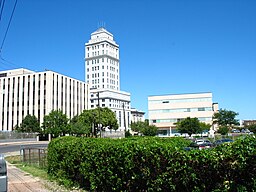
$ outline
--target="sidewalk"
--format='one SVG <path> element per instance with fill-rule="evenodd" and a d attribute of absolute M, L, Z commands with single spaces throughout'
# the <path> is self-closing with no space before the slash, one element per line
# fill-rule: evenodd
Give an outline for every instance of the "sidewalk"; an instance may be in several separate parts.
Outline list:
<path fill-rule="evenodd" d="M 7 166 L 8 174 L 7 172 L 8 180 L 8 191 L 11 192 L 32 192 L 30 191 L 37 192 L 47 192 L 50 190 L 46 189 L 46 188 L 45 184 L 38 178 L 32 177 L 31 175 L 24 172 L 17 168 L 13 165 L 7 162 Z"/>
<path fill-rule="evenodd" d="M 72 192 L 80 192 L 83 190 L 68 190 L 61 186 L 60 186 L 54 182 L 49 181 L 40 179 L 41 178 L 34 177 L 28 173 L 25 172 L 21 170 L 14 165 L 11 164 L 7 162 L 7 166 L 8 186 L 8 192 Z M 0 143 L 0 147 L 4 145 L 14 145 L 39 144 L 46 144 L 50 142 L 48 141 L 32 141 L 26 142 L 22 141 L 24 142 L 17 142 L 13 143 L 13 142 L 9 143 L 9 142 L 4 143 L 4 142 Z M 20 155 L 20 151 L 16 151 L 14 152 L 10 152 L 4 153 L 4 156 L 11 156 Z"/>

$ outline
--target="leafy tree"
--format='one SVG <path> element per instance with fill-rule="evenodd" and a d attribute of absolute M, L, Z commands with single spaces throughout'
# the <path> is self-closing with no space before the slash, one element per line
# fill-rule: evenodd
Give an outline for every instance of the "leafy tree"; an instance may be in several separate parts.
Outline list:
<path fill-rule="evenodd" d="M 203 131 L 209 131 L 211 127 L 211 125 L 204 122 L 199 122 L 200 129 L 201 131 L 200 130 L 201 134 Z"/>
<path fill-rule="evenodd" d="M 142 134 L 146 136 L 156 136 L 157 134 L 158 128 L 154 125 L 146 125 L 142 130 Z"/>
<path fill-rule="evenodd" d="M 91 132 L 91 128 L 90 126 L 86 126 L 81 119 L 81 117 L 79 116 L 74 116 L 70 121 L 70 133 L 73 135 L 79 136 L 86 135 L 88 136 Z"/>
<path fill-rule="evenodd" d="M 131 123 L 131 127 L 132 131 L 139 132 L 146 136 L 155 136 L 157 133 L 158 128 L 157 127 L 153 125 L 149 125 L 149 121 L 147 120 L 146 119 L 143 123 L 143 121 L 133 122 Z"/>
<path fill-rule="evenodd" d="M 73 132 L 73 134 L 84 134 L 89 135 L 90 133 L 94 133 L 94 130 L 93 130 L 96 126 L 96 118 L 94 112 L 93 114 L 93 110 L 84 110 L 78 117 L 76 122 L 72 121 L 73 123 L 72 127 L 71 125 L 71 129 Z M 76 131 L 80 128 L 79 132 Z M 79 127 L 76 127 L 77 126 Z"/>
<path fill-rule="evenodd" d="M 229 132 L 229 128 L 226 126 L 220 126 L 217 132 L 221 134 L 221 135 L 225 135 Z"/>
<path fill-rule="evenodd" d="M 238 114 L 237 112 L 236 114 L 236 112 L 224 109 L 220 109 L 219 112 L 215 113 L 214 112 L 213 119 L 213 124 L 218 124 L 218 126 L 226 126 L 230 131 L 235 125 L 239 125 L 239 121 L 236 119 L 235 119 Z"/>
<path fill-rule="evenodd" d="M 137 121 L 139 122 L 132 122 L 130 126 L 132 131 L 137 132 L 142 132 L 143 129 L 145 125 L 145 123 L 141 121 Z"/>
<path fill-rule="evenodd" d="M 108 108 L 95 108 L 97 109 L 85 110 L 78 116 L 78 117 L 76 125 L 80 127 L 80 131 L 82 131 L 78 134 L 86 134 L 93 133 L 96 137 L 98 130 L 98 125 L 101 124 L 102 131 L 103 129 L 107 127 L 110 129 L 117 130 L 119 126 L 118 125 L 114 112 Z M 74 124 L 72 128 L 71 126 L 71 130 L 76 130 L 75 126 Z"/>
<path fill-rule="evenodd" d="M 114 112 L 110 109 L 106 107 L 106 108 L 99 108 L 94 110 L 98 110 L 100 109 L 100 122 L 102 125 L 102 127 L 108 127 L 110 129 L 117 130 L 119 128 L 117 120 Z"/>
<path fill-rule="evenodd" d="M 192 133 L 193 134 L 201 133 L 202 131 L 200 125 L 200 120 L 199 122 L 198 118 L 193 118 L 187 117 L 187 118 L 180 121 L 176 123 L 176 127 L 179 132 L 182 133 L 186 133 L 191 137 Z"/>
<path fill-rule="evenodd" d="M 40 129 L 40 125 L 37 118 L 33 115 L 33 116 L 29 114 L 22 120 L 22 124 L 21 122 L 20 126 L 15 126 L 15 130 L 19 132 L 32 133 L 37 133 L 35 132 L 39 133 L 41 131 Z"/>
<path fill-rule="evenodd" d="M 44 116 L 43 126 L 45 130 L 45 133 L 54 135 L 55 137 L 59 136 L 63 136 L 68 133 L 70 132 L 68 124 L 69 119 L 67 117 L 61 110 L 52 110 L 48 115 Z"/>

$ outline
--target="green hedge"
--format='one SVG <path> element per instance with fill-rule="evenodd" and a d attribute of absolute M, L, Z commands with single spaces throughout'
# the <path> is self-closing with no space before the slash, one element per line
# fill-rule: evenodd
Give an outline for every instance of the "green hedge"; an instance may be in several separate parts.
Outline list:
<path fill-rule="evenodd" d="M 77 185 L 86 190 L 93 191 L 252 191 L 256 189 L 256 180 L 253 175 L 256 175 L 256 138 L 250 137 L 238 140 L 232 144 L 225 144 L 210 150 L 198 150 L 186 151 L 182 149 L 188 145 L 188 141 L 181 138 L 148 138 L 142 137 L 122 139 L 79 138 L 73 137 L 63 137 L 53 140 L 48 147 L 48 170 L 49 174 L 57 178 L 64 184 L 73 185 Z"/>

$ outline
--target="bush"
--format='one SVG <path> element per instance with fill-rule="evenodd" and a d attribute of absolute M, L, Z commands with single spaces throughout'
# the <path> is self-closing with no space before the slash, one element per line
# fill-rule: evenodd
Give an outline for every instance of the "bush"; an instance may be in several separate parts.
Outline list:
<path fill-rule="evenodd" d="M 231 144 L 227 144 L 219 146 L 211 150 L 198 150 L 186 151 L 182 149 L 191 142 L 181 138 L 132 137 L 123 139 L 86 138 L 64 137 L 52 140 L 48 147 L 48 170 L 49 174 L 58 178 L 64 184 L 73 184 L 78 185 L 88 191 L 215 191 L 235 191 L 239 189 L 246 191 L 251 191 L 256 189 L 256 180 L 253 178 L 256 173 L 256 139 L 252 137 L 241 139 Z"/>

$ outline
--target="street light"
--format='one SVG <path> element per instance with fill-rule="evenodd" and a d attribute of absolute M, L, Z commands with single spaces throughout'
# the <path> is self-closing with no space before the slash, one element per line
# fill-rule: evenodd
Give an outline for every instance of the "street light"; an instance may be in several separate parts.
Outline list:
<path fill-rule="evenodd" d="M 126 133 L 126 125 L 125 114 L 124 101 L 122 106 L 123 108 L 124 124 L 125 131 Z"/>
<path fill-rule="evenodd" d="M 101 92 L 97 92 L 98 100 L 98 106 L 99 120 L 98 128 L 100 131 L 100 138 L 101 136 L 101 118 L 100 114 L 101 116 L 100 111 L 100 104 L 99 93 Z"/>

